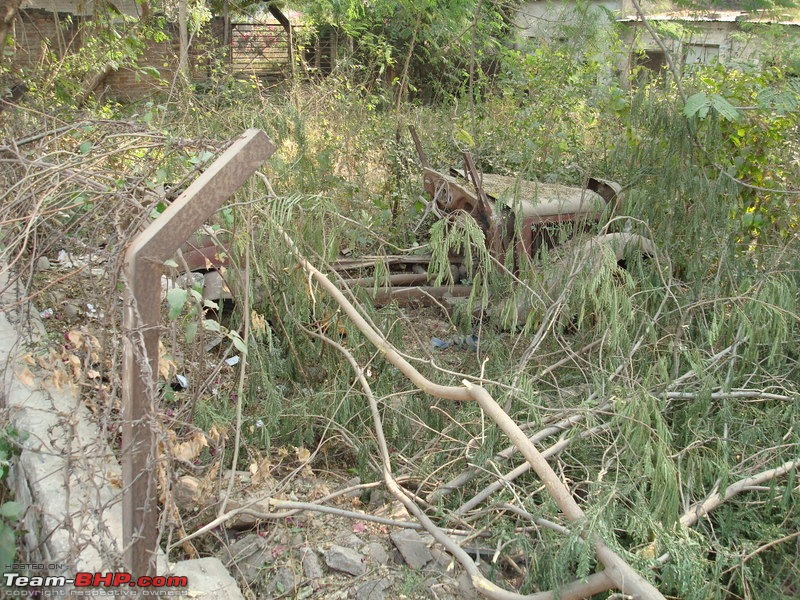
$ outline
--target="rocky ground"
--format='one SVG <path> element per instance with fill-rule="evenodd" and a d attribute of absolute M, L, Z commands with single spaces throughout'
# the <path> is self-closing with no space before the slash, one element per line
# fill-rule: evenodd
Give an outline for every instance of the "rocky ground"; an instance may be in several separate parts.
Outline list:
<path fill-rule="evenodd" d="M 247 598 L 355 598 L 359 600 L 380 600 L 384 598 L 477 598 L 468 578 L 453 565 L 451 558 L 437 547 L 429 537 L 411 529 L 401 529 L 339 517 L 307 513 L 304 517 L 257 532 L 250 531 L 231 538 L 217 554 L 238 581 Z"/>
<path fill-rule="evenodd" d="M 213 555 L 220 559 L 238 583 L 246 598 L 355 598 L 359 600 L 380 600 L 384 598 L 478 598 L 467 576 L 415 522 L 400 504 L 385 492 L 380 484 L 362 485 L 336 466 L 318 472 L 310 465 L 307 449 L 277 449 L 271 458 L 253 462 L 249 471 L 236 473 L 234 490 L 226 504 L 228 512 L 248 505 L 251 512 L 273 515 L 277 512 L 265 498 L 274 490 L 282 502 L 314 503 L 317 499 L 331 497 L 324 505 L 345 514 L 293 510 L 285 517 L 259 518 L 247 513 L 236 514 L 194 541 L 182 558 Z M 120 403 L 116 396 L 115 353 L 107 351 L 114 343 L 108 325 L 114 309 L 101 278 L 102 269 L 60 282 L 63 272 L 75 267 L 66 257 L 39 260 L 36 270 L 40 285 L 48 289 L 33 303 L 35 315 L 43 324 L 47 334 L 28 358 L 31 371 L 53 386 L 78 385 L 92 414 L 99 420 L 116 422 Z M 186 535 L 215 519 L 230 473 L 219 475 L 217 465 L 207 464 L 209 444 L 215 446 L 217 431 L 201 432 L 167 423 L 165 427 L 172 453 L 185 468 L 191 462 L 196 470 L 179 467 L 161 475 L 174 481 L 168 493 L 161 492 L 161 500 Z M 434 356 L 441 364 L 456 368 L 470 357 L 471 346 L 459 342 L 465 338 L 438 308 L 403 311 L 404 342 L 420 355 Z M 221 387 L 233 387 L 236 370 L 226 365 L 219 373 Z M 281 461 L 307 465 L 293 473 L 285 465 L 273 470 Z M 395 524 L 379 523 L 371 518 L 390 520 Z M 171 436 L 173 429 L 181 431 L 180 437 Z"/>

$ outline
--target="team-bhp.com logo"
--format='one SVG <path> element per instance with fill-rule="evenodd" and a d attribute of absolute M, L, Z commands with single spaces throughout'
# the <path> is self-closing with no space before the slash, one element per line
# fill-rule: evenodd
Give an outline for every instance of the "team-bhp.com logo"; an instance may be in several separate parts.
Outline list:
<path fill-rule="evenodd" d="M 62 595 L 61 593 L 49 594 L 48 590 L 62 592 L 65 586 L 74 586 L 69 595 L 81 596 L 98 595 L 98 590 L 105 590 L 110 593 L 104 595 L 125 595 L 124 591 L 130 588 L 142 588 L 135 592 L 139 595 L 173 595 L 177 592 L 183 592 L 189 583 L 186 576 L 142 576 L 135 579 L 129 572 L 102 573 L 98 572 L 77 572 L 74 577 L 58 576 L 31 576 L 14 573 L 3 573 L 3 582 L 6 588 L 6 594 L 31 597 L 40 596 Z"/>

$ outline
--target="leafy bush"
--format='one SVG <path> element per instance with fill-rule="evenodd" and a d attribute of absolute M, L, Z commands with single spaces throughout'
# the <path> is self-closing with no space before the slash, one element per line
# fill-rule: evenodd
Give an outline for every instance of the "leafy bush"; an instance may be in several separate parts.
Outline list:
<path fill-rule="evenodd" d="M 15 500 L 7 499 L 9 494 L 6 488 L 10 468 L 14 459 L 19 453 L 19 445 L 27 436 L 6 425 L 4 429 L 0 430 L 0 564 L 7 565 L 15 562 L 17 551 L 17 543 L 16 543 L 18 524 L 25 511 L 25 507 Z"/>

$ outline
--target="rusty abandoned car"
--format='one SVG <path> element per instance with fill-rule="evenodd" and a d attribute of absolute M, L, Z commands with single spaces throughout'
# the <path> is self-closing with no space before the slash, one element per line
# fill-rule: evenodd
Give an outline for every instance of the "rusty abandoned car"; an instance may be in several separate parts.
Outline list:
<path fill-rule="evenodd" d="M 615 232 L 592 235 L 598 223 L 616 214 L 625 196 L 619 183 L 591 177 L 583 187 L 536 182 L 509 176 L 479 173 L 470 154 L 465 151 L 463 167 L 442 172 L 431 168 L 415 130 L 410 128 L 422 168 L 422 183 L 429 200 L 427 212 L 445 220 L 456 220 L 470 215 L 482 230 L 487 250 L 498 265 L 511 264 L 518 273 L 526 260 L 532 263 L 547 256 L 565 263 L 563 271 L 576 261 L 591 268 L 606 253 L 612 253 L 619 265 L 624 266 L 626 258 L 633 253 L 646 257 L 655 256 L 655 246 L 647 237 L 631 232 Z M 358 257 L 343 257 L 332 264 L 340 284 L 346 287 L 369 286 L 375 291 L 373 298 L 378 306 L 392 301 L 418 305 L 449 298 L 469 296 L 471 289 L 462 256 L 455 254 L 448 257 L 453 274 L 447 285 L 434 285 L 435 275 L 430 271 L 431 253 Z M 199 235 L 192 238 L 183 248 L 183 258 L 190 271 L 204 271 L 204 297 L 214 300 L 232 296 L 219 270 L 230 266 L 226 250 L 214 236 Z M 385 262 L 387 274 L 376 283 L 372 268 L 379 262 Z M 556 251 L 562 246 L 570 249 L 566 254 Z"/>

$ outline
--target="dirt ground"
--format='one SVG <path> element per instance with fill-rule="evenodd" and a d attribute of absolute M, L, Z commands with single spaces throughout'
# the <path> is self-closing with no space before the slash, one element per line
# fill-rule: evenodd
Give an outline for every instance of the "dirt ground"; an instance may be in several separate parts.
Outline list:
<path fill-rule="evenodd" d="M 165 400 L 162 434 L 174 459 L 169 471 L 159 472 L 161 507 L 180 538 L 200 529 L 218 517 L 221 498 L 226 498 L 225 511 L 246 509 L 172 551 L 175 558 L 214 555 L 220 558 L 237 580 L 246 598 L 355 598 L 367 600 L 386 598 L 467 598 L 476 596 L 468 579 L 428 535 L 412 540 L 410 551 L 392 537 L 400 531 L 415 536 L 418 527 L 399 502 L 386 492 L 376 471 L 376 482 L 354 480 L 346 462 L 330 458 L 335 449 L 316 461 L 307 448 L 277 447 L 266 450 L 247 448 L 250 469 L 233 474 L 221 470 L 218 455 L 229 450 L 234 439 L 230 429 L 202 431 L 185 421 L 186 408 Z M 101 251 L 86 256 L 62 255 L 37 262 L 34 286 L 41 290 L 32 304 L 48 335 L 27 358 L 29 365 L 56 386 L 78 384 L 85 403 L 103 430 L 109 432 L 112 447 L 119 448 L 120 387 L 119 358 L 121 290 L 109 273 L 114 264 Z M 466 332 L 459 332 L 441 306 L 399 309 L 398 318 L 406 350 L 450 370 L 476 362 Z M 190 377 L 212 377 L 215 389 L 235 390 L 238 373 L 235 365 L 222 361 L 217 349 L 179 356 L 162 349 L 160 373 L 165 398 L 182 390 L 181 374 L 188 360 L 195 360 Z M 168 328 L 163 336 L 166 346 L 181 347 Z M 491 563 L 485 565 L 487 574 L 493 570 Z"/>

